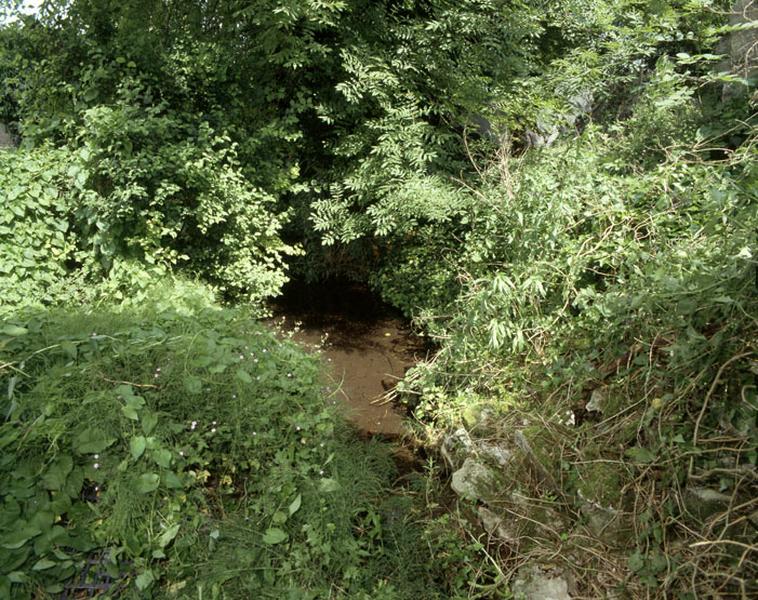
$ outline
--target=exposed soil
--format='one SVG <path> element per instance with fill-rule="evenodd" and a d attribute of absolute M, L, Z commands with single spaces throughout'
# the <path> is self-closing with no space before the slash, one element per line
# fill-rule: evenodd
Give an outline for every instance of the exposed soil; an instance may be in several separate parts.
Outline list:
<path fill-rule="evenodd" d="M 402 316 L 381 302 L 364 287 L 353 283 L 329 282 L 316 285 L 297 283 L 288 284 L 274 306 L 274 321 L 285 333 L 290 332 L 294 339 L 313 351 L 321 351 L 325 362 L 329 367 L 327 374 L 332 391 L 331 400 L 342 403 L 350 420 L 365 434 L 397 437 L 404 432 L 403 411 L 385 400 L 384 395 L 405 373 L 408 368 L 426 356 L 427 346 L 421 338 L 414 336 Z"/>

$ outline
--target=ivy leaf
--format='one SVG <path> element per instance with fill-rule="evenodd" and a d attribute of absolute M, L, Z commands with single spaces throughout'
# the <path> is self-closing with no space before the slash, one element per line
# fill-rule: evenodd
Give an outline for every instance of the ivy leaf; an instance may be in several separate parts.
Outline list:
<path fill-rule="evenodd" d="M 288 538 L 288 534 L 279 528 L 269 528 L 264 535 L 262 539 L 264 543 L 271 545 L 275 545 L 280 543 L 284 541 Z"/>

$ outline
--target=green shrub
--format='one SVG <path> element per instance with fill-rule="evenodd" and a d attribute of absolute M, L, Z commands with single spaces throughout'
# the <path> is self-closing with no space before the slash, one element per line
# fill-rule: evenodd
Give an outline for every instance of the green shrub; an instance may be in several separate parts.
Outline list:
<path fill-rule="evenodd" d="M 254 302 L 275 295 L 285 281 L 284 257 L 295 250 L 282 242 L 278 235 L 285 217 L 276 213 L 275 198 L 251 185 L 241 174 L 234 144 L 226 137 L 217 135 L 205 124 L 193 125 L 161 108 L 145 109 L 129 100 L 143 92 L 128 88 L 123 91 L 128 98 L 116 106 L 99 106 L 86 111 L 79 138 L 85 158 L 82 168 L 88 180 L 76 213 L 89 253 L 108 269 L 117 258 L 136 260 L 145 264 L 180 268 L 208 281 L 230 296 L 243 296 Z"/>
<path fill-rule="evenodd" d="M 756 486 L 741 475 L 755 465 L 758 431 L 749 415 L 755 405 L 756 273 L 755 245 L 756 217 L 755 126 L 749 122 L 733 122 L 736 139 L 704 133 L 720 129 L 709 121 L 710 109 L 693 96 L 690 84 L 662 60 L 626 119 L 608 127 L 590 126 L 577 139 L 530 151 L 521 159 L 506 155 L 491 168 L 472 205 L 460 264 L 465 284 L 453 304 L 444 308 L 442 347 L 433 364 L 417 368 L 404 385 L 421 397 L 418 415 L 449 423 L 461 391 L 472 391 L 504 407 L 503 435 L 527 420 L 550 434 L 550 442 L 535 443 L 561 452 L 549 465 L 557 487 L 531 486 L 528 493 L 535 498 L 558 497 L 580 546 L 586 547 L 586 496 L 594 484 L 596 502 L 623 495 L 612 531 L 635 531 L 635 535 L 596 542 L 615 545 L 631 580 L 617 583 L 639 595 L 651 587 L 671 592 L 705 593 L 719 587 L 738 590 L 738 579 L 751 580 L 751 568 L 735 553 L 706 550 L 722 520 L 729 521 L 729 538 L 738 546 L 755 542 L 746 518 Z M 689 497 L 704 490 L 722 500 L 708 515 Z M 611 487 L 607 472 L 587 470 L 592 462 L 618 464 Z M 593 397 L 602 399 L 601 415 L 586 408 Z M 588 586 L 595 576 L 584 570 Z"/>
<path fill-rule="evenodd" d="M 227 137 L 215 135 L 207 126 L 193 127 L 159 110 L 145 110 L 135 105 L 121 104 L 110 107 L 100 106 L 87 111 L 77 142 L 59 149 L 7 150 L 0 152 L 0 187 L 3 203 L 0 216 L 0 285 L 3 305 L 10 306 L 32 298 L 44 302 L 53 301 L 55 288 L 69 272 L 88 277 L 93 285 L 113 274 L 126 275 L 120 265 L 131 263 L 158 270 L 178 269 L 208 282 L 229 297 L 243 297 L 255 303 L 276 294 L 286 279 L 284 258 L 297 251 L 278 237 L 286 216 L 276 212 L 275 199 L 249 183 L 241 173 L 234 146 Z"/>
<path fill-rule="evenodd" d="M 49 289 L 63 278 L 76 255 L 78 239 L 76 230 L 72 228 L 72 205 L 69 190 L 71 186 L 69 168 L 71 161 L 66 151 L 42 148 L 32 152 L 0 150 L 0 305 L 10 306 L 31 298 L 49 299 Z"/>

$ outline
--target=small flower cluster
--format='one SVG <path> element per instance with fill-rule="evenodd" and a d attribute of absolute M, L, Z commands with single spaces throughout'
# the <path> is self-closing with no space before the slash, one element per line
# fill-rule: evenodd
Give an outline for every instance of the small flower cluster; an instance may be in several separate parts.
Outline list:
<path fill-rule="evenodd" d="M 198 425 L 198 421 L 195 420 L 191 421 L 189 428 L 191 432 L 196 430 Z M 211 426 L 210 433 L 216 433 L 217 431 L 217 427 L 218 423 L 216 420 L 212 421 Z M 236 398 L 236 395 L 232 397 Z"/>

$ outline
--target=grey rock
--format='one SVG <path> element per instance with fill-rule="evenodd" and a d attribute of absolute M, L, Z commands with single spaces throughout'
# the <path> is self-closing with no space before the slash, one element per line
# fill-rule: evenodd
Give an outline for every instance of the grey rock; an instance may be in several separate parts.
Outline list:
<path fill-rule="evenodd" d="M 589 412 L 594 412 L 603 413 L 607 400 L 607 392 L 606 388 L 602 387 L 592 391 L 589 402 L 586 404 L 585 409 Z"/>
<path fill-rule="evenodd" d="M 469 456 L 464 462 L 460 469 L 454 472 L 452 476 L 451 487 L 458 495 L 464 498 L 472 500 L 480 499 L 486 501 L 492 494 L 491 490 L 496 478 L 495 473 L 486 465 Z"/>
<path fill-rule="evenodd" d="M 562 574 L 560 570 L 547 568 L 537 565 L 532 565 L 520 569 L 511 587 L 515 600 L 572 600 L 569 591 L 569 582 Z"/>
<path fill-rule="evenodd" d="M 575 110 L 577 114 L 588 114 L 592 111 L 593 101 L 593 95 L 591 90 L 586 90 L 581 92 L 569 99 L 569 103 Z"/>
<path fill-rule="evenodd" d="M 441 446 L 440 451 L 449 468 L 456 470 L 471 453 L 473 448 L 473 442 L 468 432 L 465 428 L 462 427 L 445 437 Z"/>
<path fill-rule="evenodd" d="M 560 128 L 554 127 L 544 134 L 528 129 L 525 132 L 527 145 L 536 148 L 550 146 L 558 137 L 560 133 Z"/>
<path fill-rule="evenodd" d="M 516 541 L 519 537 L 517 531 L 513 531 L 508 528 L 508 521 L 491 510 L 484 506 L 478 506 L 477 512 L 483 527 L 488 534 L 503 541 L 510 542 Z"/>
<path fill-rule="evenodd" d="M 465 460 L 471 457 L 490 464 L 494 467 L 505 468 L 511 460 L 513 455 L 510 449 L 501 444 L 485 440 L 474 440 L 464 427 L 460 427 L 452 433 L 446 436 L 441 444 L 440 451 L 449 468 L 454 470 L 459 469 Z"/>
<path fill-rule="evenodd" d="M 709 488 L 692 486 L 685 489 L 683 496 L 685 506 L 689 513 L 701 520 L 705 520 L 717 513 L 721 513 L 728 509 L 732 501 L 732 497 L 717 490 Z"/>
<path fill-rule="evenodd" d="M 530 464 L 535 474 L 541 479 L 543 483 L 548 485 L 554 490 L 560 492 L 561 489 L 552 475 L 542 462 L 537 454 L 533 450 L 529 441 L 522 431 L 516 431 L 514 435 L 514 440 L 518 448 L 526 458 Z"/>
<path fill-rule="evenodd" d="M 511 451 L 503 446 L 486 442 L 480 442 L 476 444 L 476 451 L 479 456 L 501 467 L 506 467 L 511 460 L 513 455 Z"/>
<path fill-rule="evenodd" d="M 589 529 L 596 537 L 609 541 L 615 537 L 616 529 L 614 525 L 618 519 L 618 514 L 616 510 L 612 508 L 600 506 L 599 504 L 592 502 L 586 501 L 580 507 L 581 513 L 587 518 L 587 525 Z"/>

